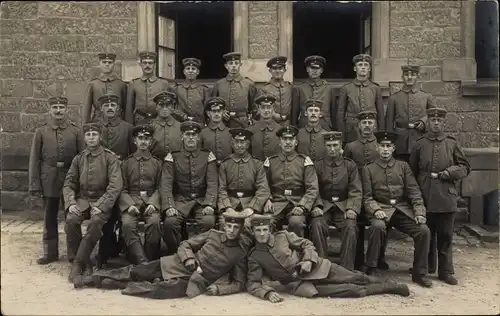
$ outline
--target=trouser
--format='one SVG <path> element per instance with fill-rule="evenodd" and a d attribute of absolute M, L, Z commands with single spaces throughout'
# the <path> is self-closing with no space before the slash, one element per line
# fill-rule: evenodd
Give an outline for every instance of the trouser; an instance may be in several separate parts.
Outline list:
<path fill-rule="evenodd" d="M 59 250 L 58 245 L 59 241 L 58 237 L 58 216 L 60 197 L 44 197 L 44 218 L 43 241 L 43 247 L 44 257 L 51 258 L 59 258 Z"/>
<path fill-rule="evenodd" d="M 376 268 L 380 253 L 383 240 L 386 236 L 386 229 L 387 225 L 391 226 L 412 237 L 414 241 L 414 251 L 413 270 L 415 274 L 425 275 L 427 272 L 427 265 L 430 237 L 430 231 L 426 224 L 417 224 L 414 219 L 409 217 L 399 210 L 396 210 L 388 222 L 374 218 L 371 219 L 371 225 L 368 230 L 369 237 L 368 242 L 368 246 L 365 266 L 372 268 Z"/>
<path fill-rule="evenodd" d="M 356 252 L 358 231 L 357 223 L 357 219 L 348 219 L 344 218 L 344 213 L 335 206 L 323 215 L 324 220 L 321 227 L 322 231 L 320 234 L 311 234 L 312 240 L 315 246 L 319 256 L 327 259 L 328 257 L 327 245 L 328 231 L 328 224 L 331 223 L 341 231 L 342 235 L 342 240 L 340 252 L 340 266 L 353 271 Z"/>
<path fill-rule="evenodd" d="M 161 216 L 159 212 L 154 212 L 147 215 L 144 214 L 145 208 L 144 206 L 140 208 L 140 213 L 139 215 L 122 212 L 121 216 L 122 228 L 122 234 L 128 251 L 133 263 L 138 264 L 146 260 L 152 261 L 153 260 L 159 259 L 160 255 L 161 239 L 162 235 L 161 228 Z M 138 224 L 140 219 L 145 220 L 144 249 L 142 247 L 140 236 L 139 237 Z"/>
<path fill-rule="evenodd" d="M 109 258 L 118 256 L 120 251 L 118 239 L 117 235 L 115 231 L 115 227 L 118 222 L 119 216 L 120 216 L 118 208 L 115 207 L 110 210 L 111 213 L 109 218 L 104 225 L 102 229 L 102 236 L 99 241 L 98 252 L 97 264 L 98 268 L 104 263 L 106 263 Z"/>
<path fill-rule="evenodd" d="M 427 213 L 427 224 L 430 230 L 431 238 L 434 238 L 435 243 L 431 242 L 428 257 L 429 271 L 436 271 L 436 258 L 437 260 L 438 272 L 439 276 L 454 274 L 452 250 L 453 227 L 454 227 L 455 212 L 447 212 L 445 213 Z M 437 258 L 436 257 L 436 250 L 437 252 Z"/>
<path fill-rule="evenodd" d="M 289 225 L 288 226 L 287 230 L 294 233 L 300 237 L 304 237 L 304 230 L 306 226 L 307 221 L 307 217 L 304 215 L 299 216 L 291 215 L 291 211 L 294 207 L 294 205 L 290 203 L 279 213 L 274 215 L 272 220 L 272 224 L 273 231 L 279 230 L 285 224 Z M 309 218 L 309 228 L 310 236 L 311 240 L 319 240 L 324 232 L 324 220 L 322 216 L 319 217 Z"/>
<path fill-rule="evenodd" d="M 186 221 L 186 217 L 179 213 L 179 215 L 169 217 L 165 217 L 163 224 L 163 239 L 167 247 L 168 255 L 176 253 L 178 247 L 182 240 L 182 230 L 184 225 Z M 203 207 L 198 204 L 193 208 L 194 219 L 200 227 L 200 232 L 204 232 L 209 230 L 215 227 L 215 214 L 211 215 L 203 215 L 202 213 Z"/>

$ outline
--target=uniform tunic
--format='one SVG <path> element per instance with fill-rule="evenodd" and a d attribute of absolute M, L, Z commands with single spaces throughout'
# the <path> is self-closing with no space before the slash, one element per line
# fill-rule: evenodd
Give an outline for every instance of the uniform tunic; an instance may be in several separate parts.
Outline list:
<path fill-rule="evenodd" d="M 310 99 L 317 99 L 323 101 L 322 112 L 322 117 L 320 121 L 321 125 L 324 129 L 329 131 L 334 129 L 335 124 L 334 117 L 336 109 L 336 97 L 334 88 L 329 83 L 322 79 L 318 80 L 313 80 L 309 79 L 297 85 L 296 89 L 297 99 L 297 106 L 292 117 L 292 125 L 303 127 L 307 124 L 307 119 L 304 115 L 306 112 L 305 102 Z"/>
<path fill-rule="evenodd" d="M 362 167 L 373 162 L 379 158 L 379 154 L 377 150 L 377 141 L 375 136 L 370 136 L 372 137 L 366 139 L 362 138 L 347 144 L 345 147 L 344 156 L 353 160 L 357 165 L 361 172 Z"/>
<path fill-rule="evenodd" d="M 219 164 L 232 153 L 232 148 L 231 144 L 232 138 L 228 128 L 222 122 L 216 125 L 210 122 L 207 127 L 203 128 L 200 134 L 202 144 L 202 148 L 212 152 L 216 157 L 217 161 L 217 165 L 221 165 Z"/>
<path fill-rule="evenodd" d="M 116 74 L 108 75 L 101 73 L 98 77 L 90 81 L 84 96 L 82 112 L 82 125 L 91 121 L 98 121 L 102 116 L 102 111 L 98 99 L 102 96 L 108 94 L 114 94 L 119 97 L 118 106 L 121 110 L 121 117 L 125 116 L 126 105 L 125 105 L 127 94 L 127 84 L 118 78 Z"/>
<path fill-rule="evenodd" d="M 158 118 L 152 120 L 150 124 L 154 128 L 153 143 L 151 149 L 152 154 L 159 159 L 163 159 L 169 152 L 181 150 L 182 146 L 180 123 L 172 117 L 170 117 L 166 120 Z"/>
<path fill-rule="evenodd" d="M 266 158 L 279 153 L 280 151 L 279 142 L 280 142 L 276 132 L 281 127 L 278 123 L 273 120 L 268 121 L 260 120 L 253 125 L 249 128 L 253 133 L 251 141 L 251 150 L 252 156 L 262 161 L 264 161 Z"/>
<path fill-rule="evenodd" d="M 190 83 L 186 81 L 179 83 L 177 83 L 174 89 L 178 99 L 177 109 L 184 114 L 190 117 L 194 117 L 194 120 L 204 125 L 205 121 L 204 105 L 205 101 L 209 96 L 209 88 L 205 85 L 194 82 L 195 83 Z"/>
<path fill-rule="evenodd" d="M 324 156 L 326 150 L 325 148 L 324 141 L 322 133 L 327 131 L 319 125 L 313 127 L 309 125 L 304 126 L 306 127 L 300 129 L 297 138 L 298 142 L 297 152 L 308 156 L 314 161 Z"/>
<path fill-rule="evenodd" d="M 285 120 L 277 122 L 283 126 L 291 123 L 292 108 L 294 108 L 294 89 L 291 83 L 287 81 L 281 80 L 282 81 L 271 80 L 265 84 L 262 88 L 262 92 L 272 95 L 276 98 L 274 105 L 274 109 L 276 113 L 282 116 L 285 116 Z"/>
<path fill-rule="evenodd" d="M 118 157 L 121 160 L 127 157 L 130 153 L 134 151 L 135 147 L 133 141 L 132 132 L 133 126 L 120 118 L 115 118 L 111 120 L 107 120 L 106 118 L 102 118 L 100 123 L 103 127 L 102 131 L 101 144 L 106 148 L 114 152 Z"/>

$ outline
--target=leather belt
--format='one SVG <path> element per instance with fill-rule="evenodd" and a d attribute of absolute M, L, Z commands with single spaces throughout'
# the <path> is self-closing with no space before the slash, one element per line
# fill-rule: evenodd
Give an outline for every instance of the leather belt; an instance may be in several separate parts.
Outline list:
<path fill-rule="evenodd" d="M 143 196 L 147 196 L 147 197 L 151 196 L 154 192 L 155 191 L 151 189 L 149 190 L 130 190 L 128 191 L 129 193 L 130 194 Z"/>
<path fill-rule="evenodd" d="M 101 197 L 105 192 L 106 191 L 80 191 L 79 194 L 80 197 L 97 198 Z"/>
<path fill-rule="evenodd" d="M 334 195 L 328 194 L 320 194 L 320 195 L 322 199 L 327 200 L 331 202 L 341 202 L 347 200 L 348 197 L 347 194 Z"/>
<path fill-rule="evenodd" d="M 201 197 L 205 197 L 206 194 L 206 190 L 200 190 L 196 192 L 185 192 L 179 191 L 175 193 L 178 194 L 184 197 L 189 197 L 193 199 Z"/>
<path fill-rule="evenodd" d="M 402 197 L 386 198 L 384 198 L 374 197 L 374 200 L 380 203 L 388 205 L 395 205 L 402 202 L 406 202 L 406 198 Z"/>
<path fill-rule="evenodd" d="M 423 171 L 419 171 L 418 175 L 422 174 L 428 176 L 433 179 L 438 179 L 438 172 L 433 172 Z"/>
<path fill-rule="evenodd" d="M 409 122 L 408 124 L 404 124 L 396 123 L 396 127 L 404 129 L 414 129 L 416 124 L 414 123 Z"/>
<path fill-rule="evenodd" d="M 300 189 L 284 189 L 286 190 L 276 189 L 272 190 L 272 195 L 276 195 L 293 196 L 302 196 L 305 192 L 306 191 L 302 188 L 298 188 Z"/>
<path fill-rule="evenodd" d="M 255 196 L 255 190 L 227 190 L 228 196 L 238 198 L 252 197 Z"/>
<path fill-rule="evenodd" d="M 47 165 L 53 167 L 62 168 L 66 167 L 69 168 L 70 163 L 66 163 L 65 161 L 57 161 L 57 158 L 55 158 L 49 159 L 51 158 L 44 160 L 43 159 L 42 164 Z"/>

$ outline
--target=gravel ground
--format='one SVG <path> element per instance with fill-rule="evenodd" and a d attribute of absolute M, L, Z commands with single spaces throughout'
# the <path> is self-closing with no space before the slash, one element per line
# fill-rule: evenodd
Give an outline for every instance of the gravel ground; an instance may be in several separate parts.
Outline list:
<path fill-rule="evenodd" d="M 499 291 L 500 279 L 498 247 L 487 248 L 460 246 L 455 247 L 456 275 L 461 283 L 453 288 L 436 280 L 432 289 L 425 289 L 412 284 L 407 272 L 411 262 L 413 246 L 405 241 L 390 241 L 387 257 L 392 270 L 385 274 L 408 284 L 412 295 L 407 298 L 386 295 L 369 297 L 358 299 L 308 299 L 286 296 L 284 303 L 274 304 L 260 300 L 245 293 L 222 297 L 201 296 L 193 299 L 179 299 L 158 301 L 121 295 L 119 291 L 107 291 L 89 288 L 76 291 L 67 280 L 69 265 L 65 257 L 65 243 L 61 241 L 61 261 L 47 266 L 38 266 L 35 262 L 41 251 L 41 234 L 15 234 L 1 233 L 1 306 L 3 315 L 40 315 L 44 314 L 57 315 L 118 315 L 322 315 L 326 314 L 361 315 L 458 314 L 499 314 Z"/>

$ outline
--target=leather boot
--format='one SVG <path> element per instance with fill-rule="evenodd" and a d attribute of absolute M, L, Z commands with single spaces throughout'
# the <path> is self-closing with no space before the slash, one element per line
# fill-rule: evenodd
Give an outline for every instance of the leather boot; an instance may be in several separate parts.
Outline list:
<path fill-rule="evenodd" d="M 43 257 L 37 259 L 37 264 L 41 265 L 45 265 L 59 260 L 58 256 L 48 256 L 44 255 Z"/>
<path fill-rule="evenodd" d="M 432 287 L 432 281 L 428 279 L 424 276 L 423 275 L 413 274 L 412 277 L 412 281 L 417 284 L 423 287 L 428 288 Z"/>
<path fill-rule="evenodd" d="M 94 286 L 98 287 L 102 285 L 102 283 L 105 279 L 109 279 L 122 282 L 128 282 L 132 281 L 131 270 L 134 266 L 126 266 L 126 267 L 115 269 L 104 271 L 106 270 L 99 270 L 93 273 L 92 278 Z"/>
<path fill-rule="evenodd" d="M 129 252 L 129 256 L 131 261 L 134 265 L 138 265 L 142 263 L 147 262 L 148 260 L 145 255 L 144 251 L 140 242 L 135 242 L 130 245 L 128 250 Z"/>
<path fill-rule="evenodd" d="M 144 250 L 145 256 L 147 259 L 147 261 L 151 261 L 156 260 L 160 258 L 160 243 L 155 243 L 145 242 L 144 246 Z"/>
<path fill-rule="evenodd" d="M 83 282 L 85 286 L 92 286 L 93 284 L 92 278 L 93 270 L 93 266 L 91 261 L 89 259 L 85 266 L 83 273 Z"/>
<path fill-rule="evenodd" d="M 449 274 L 440 274 L 438 277 L 438 279 L 450 285 L 457 285 L 458 283 L 458 281 L 453 275 Z"/>
<path fill-rule="evenodd" d="M 384 282 L 382 283 L 375 283 L 366 285 L 366 290 L 367 296 L 372 295 L 387 294 L 391 294 L 403 296 L 407 297 L 410 293 L 409 294 L 409 289 L 406 285 L 402 284 L 398 284 L 393 282 Z"/>
<path fill-rule="evenodd" d="M 90 256 L 93 249 L 94 245 L 92 245 L 88 239 L 84 238 L 81 242 L 73 264 L 79 265 L 80 271 L 86 268 L 88 262 L 90 264 Z M 80 273 L 73 277 L 74 288 L 80 288 L 84 286 L 84 280 L 83 275 L 84 274 Z"/>
<path fill-rule="evenodd" d="M 71 266 L 70 271 L 68 276 L 68 280 L 70 283 L 74 283 L 76 281 L 74 280 L 79 281 L 79 277 L 77 276 L 81 276 L 83 268 L 80 262 L 76 261 L 74 261 Z"/>
<path fill-rule="evenodd" d="M 105 289 L 111 290 L 124 289 L 127 287 L 128 282 L 118 281 L 110 279 L 105 279 L 101 281 L 100 288 Z"/>

